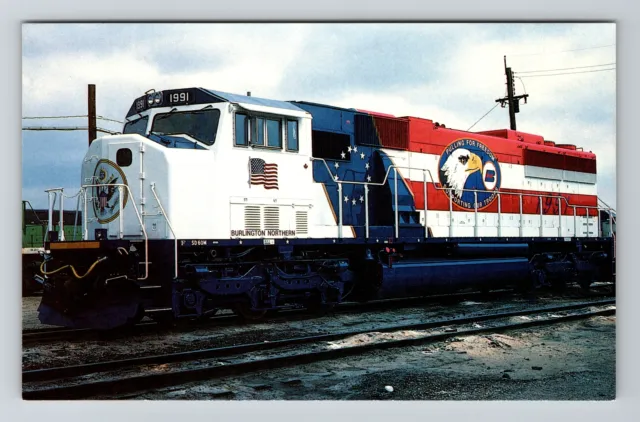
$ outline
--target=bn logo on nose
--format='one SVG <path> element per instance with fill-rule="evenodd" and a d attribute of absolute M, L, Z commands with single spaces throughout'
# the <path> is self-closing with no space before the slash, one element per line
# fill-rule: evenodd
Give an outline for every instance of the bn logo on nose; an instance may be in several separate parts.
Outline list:
<path fill-rule="evenodd" d="M 496 166 L 493 162 L 489 161 L 484 164 L 483 170 L 483 176 L 484 190 L 493 190 L 496 188 L 497 180 L 497 171 Z"/>
<path fill-rule="evenodd" d="M 440 157 L 438 170 L 439 180 L 447 195 L 455 204 L 464 209 L 469 210 L 485 208 L 493 202 L 497 196 L 501 180 L 500 169 L 496 155 L 483 143 L 473 139 L 459 139 L 447 146 Z M 475 201 L 477 197 L 477 206 Z"/>

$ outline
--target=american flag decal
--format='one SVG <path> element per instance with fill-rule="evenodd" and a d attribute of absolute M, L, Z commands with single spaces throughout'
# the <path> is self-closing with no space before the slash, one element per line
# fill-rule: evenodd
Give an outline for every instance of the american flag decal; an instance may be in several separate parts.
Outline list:
<path fill-rule="evenodd" d="M 271 163 L 267 163 L 263 160 L 258 158 L 250 158 L 249 168 L 250 166 L 250 185 L 263 185 L 265 189 L 278 189 L 278 169 L 277 164 Z"/>

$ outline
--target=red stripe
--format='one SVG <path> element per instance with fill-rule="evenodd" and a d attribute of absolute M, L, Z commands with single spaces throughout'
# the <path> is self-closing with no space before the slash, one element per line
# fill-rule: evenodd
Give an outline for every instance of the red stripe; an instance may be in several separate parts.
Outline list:
<path fill-rule="evenodd" d="M 523 150 L 523 160 L 525 165 L 565 170 L 579 172 L 596 174 L 597 172 L 595 159 L 589 159 L 566 155 L 562 155 L 538 150 L 530 149 Z"/>
<path fill-rule="evenodd" d="M 591 195 L 556 193 L 537 191 L 529 191 L 513 189 L 501 189 L 500 193 L 523 194 L 523 214 L 540 214 L 540 202 L 539 197 L 531 196 L 525 196 L 525 194 L 562 196 L 572 205 L 581 207 L 588 206 L 595 207 L 597 203 L 597 196 Z M 430 183 L 427 187 L 428 211 L 449 211 L 450 201 L 448 196 L 441 190 L 437 189 Z M 518 195 L 501 195 L 501 213 L 520 214 L 520 208 Z M 407 181 L 414 195 L 416 209 L 424 210 L 423 182 L 415 181 Z M 542 209 L 544 215 L 558 215 L 558 198 L 542 198 Z M 497 197 L 490 205 L 479 211 L 491 213 L 497 213 L 498 209 Z M 567 207 L 567 202 L 562 201 L 562 215 L 573 216 L 573 207 Z M 474 211 L 463 208 L 453 203 L 453 211 Z M 585 216 L 587 211 L 583 208 L 578 208 L 575 215 Z M 597 210 L 589 210 L 590 216 L 596 216 Z"/>

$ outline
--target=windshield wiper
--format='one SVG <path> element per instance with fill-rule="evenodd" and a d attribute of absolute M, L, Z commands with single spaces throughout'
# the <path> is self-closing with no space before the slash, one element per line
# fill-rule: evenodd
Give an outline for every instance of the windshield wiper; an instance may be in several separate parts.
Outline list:
<path fill-rule="evenodd" d="M 190 135 L 186 133 L 174 133 L 176 134 L 171 134 L 171 136 L 178 136 L 176 137 L 184 136 L 189 138 L 191 139 L 180 139 L 181 142 L 185 142 L 192 143 L 194 144 L 194 148 L 197 148 L 197 144 L 198 140 Z"/>
<path fill-rule="evenodd" d="M 166 145 L 170 144 L 171 142 L 171 140 L 163 139 L 162 136 L 166 136 L 166 134 L 162 132 L 159 132 L 149 131 L 149 135 L 154 135 L 160 138 L 160 142 L 161 142 Z"/>

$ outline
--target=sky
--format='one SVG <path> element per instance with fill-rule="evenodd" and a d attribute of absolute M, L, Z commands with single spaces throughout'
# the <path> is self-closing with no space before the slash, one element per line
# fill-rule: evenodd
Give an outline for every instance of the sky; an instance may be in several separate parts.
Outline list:
<path fill-rule="evenodd" d="M 558 143 L 574 144 L 597 154 L 598 194 L 608 205 L 616 206 L 616 70 L 606 70 L 616 63 L 616 26 L 612 23 L 474 24 L 416 23 L 382 24 L 148 24 L 74 24 L 22 24 L 22 126 L 86 126 L 86 118 L 64 119 L 23 119 L 27 117 L 87 115 L 87 84 L 96 84 L 97 115 L 122 121 L 133 100 L 148 90 L 198 87 L 281 100 L 302 100 L 405 116 L 424 117 L 465 131 L 496 105 L 495 100 L 506 95 L 504 58 L 516 74 L 516 95 L 527 93 L 529 98 L 516 116 L 518 130 L 541 135 Z M 80 186 L 80 168 L 88 144 L 86 132 L 22 131 L 22 197 L 36 208 L 47 208 L 46 188 L 63 187 L 74 194 Z M 509 111 L 498 106 L 473 127 L 472 131 L 509 128 Z M 120 132 L 121 124 L 98 119 L 98 127 Z"/>

